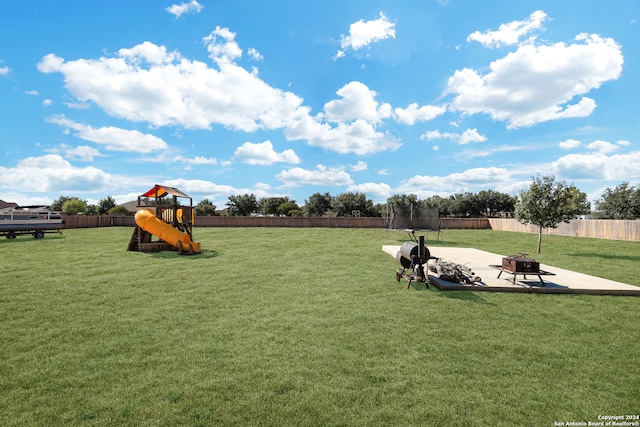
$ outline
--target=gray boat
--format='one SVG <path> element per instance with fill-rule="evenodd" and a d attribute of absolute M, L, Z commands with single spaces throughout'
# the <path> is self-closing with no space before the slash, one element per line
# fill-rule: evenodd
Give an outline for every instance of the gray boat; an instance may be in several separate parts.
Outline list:
<path fill-rule="evenodd" d="M 52 212 L 45 206 L 27 206 L 23 207 L 11 207 L 0 210 L 0 235 L 10 239 L 14 239 L 19 235 L 31 234 L 34 238 L 39 239 L 44 237 L 45 233 L 57 232 L 64 227 L 65 221 L 59 212 Z"/>

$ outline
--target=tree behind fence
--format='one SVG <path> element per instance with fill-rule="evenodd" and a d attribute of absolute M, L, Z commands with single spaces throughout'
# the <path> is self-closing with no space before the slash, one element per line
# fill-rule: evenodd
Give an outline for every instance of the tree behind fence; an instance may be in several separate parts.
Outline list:
<path fill-rule="evenodd" d="M 377 217 L 244 217 L 228 217 L 224 216 L 210 217 L 203 217 L 195 218 L 195 227 L 304 227 L 311 228 L 315 227 L 338 228 L 377 228 L 386 229 L 389 225 L 385 218 Z M 555 229 L 545 229 L 544 234 L 623 240 L 640 241 L 640 220 L 575 220 L 568 223 L 562 223 Z M 476 218 L 440 218 L 440 229 L 490 229 L 517 232 L 538 233 L 534 226 L 521 224 L 516 219 Z M 135 227 L 134 216 L 88 215 L 66 216 L 66 223 L 65 228 L 87 228 L 116 226 Z"/>

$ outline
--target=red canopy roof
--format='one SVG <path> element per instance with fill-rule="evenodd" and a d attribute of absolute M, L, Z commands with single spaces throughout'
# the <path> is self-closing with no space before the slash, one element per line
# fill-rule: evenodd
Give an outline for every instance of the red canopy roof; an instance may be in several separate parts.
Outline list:
<path fill-rule="evenodd" d="M 156 185 L 146 192 L 139 197 L 153 197 L 157 198 L 164 197 L 169 194 L 177 197 L 190 198 L 190 197 L 178 189 L 177 188 L 164 185 L 160 185 L 156 184 Z"/>

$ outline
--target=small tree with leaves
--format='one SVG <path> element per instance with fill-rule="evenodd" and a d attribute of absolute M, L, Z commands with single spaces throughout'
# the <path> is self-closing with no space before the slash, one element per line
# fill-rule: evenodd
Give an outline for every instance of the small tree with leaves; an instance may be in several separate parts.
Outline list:
<path fill-rule="evenodd" d="M 602 218 L 615 219 L 635 219 L 640 218 L 640 185 L 635 186 L 630 186 L 628 182 L 624 182 L 613 189 L 607 188 L 596 202 L 597 215 Z"/>
<path fill-rule="evenodd" d="M 500 212 L 513 212 L 517 200 L 516 198 L 505 193 L 501 193 L 493 190 L 482 190 L 473 197 L 475 197 L 478 210 L 478 214 L 490 216 Z"/>
<path fill-rule="evenodd" d="M 305 200 L 305 209 L 308 215 L 313 216 L 322 216 L 328 211 L 332 209 L 332 204 L 333 198 L 329 192 L 322 193 L 316 192 L 310 196 L 308 200 Z"/>
<path fill-rule="evenodd" d="M 577 189 L 574 185 L 567 185 L 565 181 L 556 182 L 554 176 L 542 176 L 533 177 L 533 181 L 528 190 L 523 190 L 515 207 L 515 218 L 525 224 L 531 223 L 538 227 L 538 234 L 537 253 L 540 253 L 543 228 L 556 228 L 560 222 L 567 222 L 579 215 L 589 213 L 590 207 L 586 194 Z"/>
<path fill-rule="evenodd" d="M 390 205 L 391 209 L 395 211 L 400 211 L 409 209 L 413 205 L 418 205 L 418 197 L 414 194 L 395 194 L 387 198 L 387 204 Z"/>
<path fill-rule="evenodd" d="M 64 203 L 73 198 L 69 196 L 61 196 L 51 204 L 49 208 L 52 211 L 62 211 Z"/>
<path fill-rule="evenodd" d="M 112 208 L 107 212 L 109 215 L 128 216 L 129 216 L 133 214 L 123 205 L 119 205 Z"/>
<path fill-rule="evenodd" d="M 258 206 L 259 212 L 265 215 L 287 215 L 288 211 L 283 211 L 279 206 L 290 203 L 294 203 L 295 207 L 290 209 L 298 209 L 298 205 L 292 200 L 289 197 L 285 196 L 283 197 L 269 197 L 261 198 L 258 202 Z"/>
<path fill-rule="evenodd" d="M 99 215 L 103 215 L 109 213 L 107 212 L 118 205 L 116 203 L 112 196 L 109 196 L 105 198 L 100 200 L 99 201 L 97 207 L 97 212 Z"/>
<path fill-rule="evenodd" d="M 296 211 L 300 211 L 300 207 L 299 206 L 296 202 L 291 200 L 287 200 L 279 205 L 277 209 L 278 214 L 280 215 L 289 216 L 293 216 L 290 212 Z"/>
<path fill-rule="evenodd" d="M 418 201 L 421 207 L 432 208 L 438 208 L 440 217 L 444 217 L 448 216 L 452 213 L 451 210 L 451 199 L 435 195 L 426 199 Z"/>
<path fill-rule="evenodd" d="M 255 194 L 245 194 L 243 195 L 239 195 L 229 196 L 229 201 L 225 204 L 228 208 L 228 216 L 248 216 L 257 211 L 258 209 L 258 203 Z"/>
<path fill-rule="evenodd" d="M 205 198 L 201 201 L 194 207 L 195 213 L 198 216 L 214 216 L 218 215 L 216 206 L 212 204 L 212 202 Z"/>
<path fill-rule="evenodd" d="M 62 206 L 62 212 L 66 213 L 70 215 L 86 214 L 88 211 L 88 207 L 87 202 L 76 197 L 72 197 L 66 200 Z"/>
<path fill-rule="evenodd" d="M 362 216 L 380 216 L 380 213 L 376 211 L 373 201 L 367 198 L 365 193 L 357 192 L 346 192 L 336 196 L 332 202 L 332 209 L 337 216 L 342 216 L 349 217 L 357 215 Z"/>

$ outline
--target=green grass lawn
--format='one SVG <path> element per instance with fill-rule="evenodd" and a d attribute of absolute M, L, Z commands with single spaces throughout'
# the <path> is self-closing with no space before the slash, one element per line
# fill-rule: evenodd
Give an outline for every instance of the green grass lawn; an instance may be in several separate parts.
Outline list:
<path fill-rule="evenodd" d="M 0 426 L 88 425 L 168 426 L 253 425 L 284 426 L 387 425 L 552 426 L 554 422 L 598 421 L 597 416 L 640 413 L 640 300 L 636 297 L 525 294 L 427 290 L 420 284 L 409 290 L 395 279 L 396 261 L 380 250 L 383 244 L 400 244 L 406 235 L 382 230 L 250 228 L 196 228 L 193 233 L 204 249 L 200 256 L 178 256 L 175 252 L 150 253 L 125 252 L 132 228 L 73 229 L 38 240 L 26 237 L 0 240 L 0 338 Z M 502 254 L 526 252 L 545 263 L 640 286 L 640 242 L 617 242 L 544 235 L 541 254 L 535 254 L 536 235 L 503 232 L 444 230 L 441 241 L 426 244 L 471 247 Z"/>

